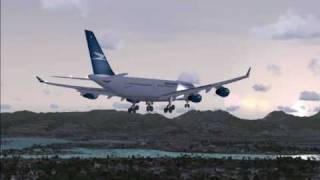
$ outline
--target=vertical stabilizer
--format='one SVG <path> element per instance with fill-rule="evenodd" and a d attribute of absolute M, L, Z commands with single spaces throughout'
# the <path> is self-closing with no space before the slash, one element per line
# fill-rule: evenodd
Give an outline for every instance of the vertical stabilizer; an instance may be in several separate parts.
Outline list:
<path fill-rule="evenodd" d="M 102 74 L 111 75 L 109 76 L 115 75 L 108 62 L 107 59 L 102 50 L 93 32 L 88 30 L 85 30 L 85 33 L 88 46 L 91 60 L 92 65 L 94 74 Z"/>

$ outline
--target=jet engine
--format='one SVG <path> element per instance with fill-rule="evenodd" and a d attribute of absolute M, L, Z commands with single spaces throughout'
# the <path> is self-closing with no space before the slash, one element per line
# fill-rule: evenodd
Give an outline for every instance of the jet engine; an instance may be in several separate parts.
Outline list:
<path fill-rule="evenodd" d="M 199 94 L 192 94 L 194 95 L 189 95 L 188 98 L 188 100 L 192 102 L 197 103 L 201 102 L 202 98 L 203 97 Z"/>
<path fill-rule="evenodd" d="M 229 89 L 224 87 L 221 87 L 216 90 L 216 94 L 220 96 L 221 97 L 226 97 L 230 94 L 230 90 Z"/>
<path fill-rule="evenodd" d="M 84 93 L 80 95 L 82 95 L 82 96 L 88 99 L 93 99 L 91 100 L 96 99 L 99 97 L 97 95 L 89 93 Z"/>

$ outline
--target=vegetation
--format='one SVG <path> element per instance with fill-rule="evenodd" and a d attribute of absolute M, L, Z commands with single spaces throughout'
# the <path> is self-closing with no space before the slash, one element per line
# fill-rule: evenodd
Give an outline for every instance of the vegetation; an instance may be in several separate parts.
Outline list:
<path fill-rule="evenodd" d="M 10 113 L 1 113 L 1 135 L 15 137 L 31 137 L 35 136 L 46 137 L 60 137 L 75 140 L 82 140 L 81 146 L 88 147 L 129 148 L 147 148 L 160 149 L 172 151 L 215 152 L 238 153 L 263 152 L 280 153 L 297 152 L 306 153 L 319 151 L 320 147 L 320 113 L 311 117 L 297 117 L 280 112 L 273 112 L 266 116 L 265 118 L 253 121 L 240 119 L 223 111 L 191 111 L 173 119 L 170 119 L 158 114 L 129 114 L 125 112 L 119 112 L 112 110 L 96 110 L 87 112 L 36 113 L 25 111 Z M 91 143 L 95 140 L 103 140 L 96 143 Z M 72 146 L 78 146 L 76 143 Z"/>
<path fill-rule="evenodd" d="M 320 162 L 314 161 L 307 161 L 299 159 L 285 158 L 281 158 L 274 160 L 249 160 L 215 159 L 193 158 L 186 157 L 176 158 L 117 158 L 91 159 L 58 159 L 60 158 L 27 160 L 17 157 L 13 159 L 1 159 L 1 179 L 8 179 L 12 178 L 19 179 L 109 179 L 294 179 L 320 179 Z"/>

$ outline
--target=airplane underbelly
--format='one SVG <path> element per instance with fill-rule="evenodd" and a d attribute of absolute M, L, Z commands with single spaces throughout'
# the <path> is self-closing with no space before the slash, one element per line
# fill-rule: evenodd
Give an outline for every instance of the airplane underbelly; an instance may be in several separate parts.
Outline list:
<path fill-rule="evenodd" d="M 142 101 L 156 101 L 158 97 L 164 94 L 175 91 L 176 90 L 175 87 L 159 87 L 152 85 L 144 85 L 146 86 L 140 85 L 125 85 L 123 88 L 119 89 L 119 93 L 123 94 L 123 96 L 128 98 L 131 99 Z"/>
<path fill-rule="evenodd" d="M 159 98 L 160 96 L 177 91 L 177 90 L 181 90 L 183 89 L 179 89 L 179 83 L 178 83 L 174 81 L 147 79 L 131 78 L 117 78 L 110 81 L 108 81 L 103 84 L 106 89 L 110 89 L 115 94 L 118 96 L 129 99 L 135 101 L 154 101 L 152 102 L 160 101 Z M 168 101 L 163 99 L 162 99 L 161 101 Z"/>

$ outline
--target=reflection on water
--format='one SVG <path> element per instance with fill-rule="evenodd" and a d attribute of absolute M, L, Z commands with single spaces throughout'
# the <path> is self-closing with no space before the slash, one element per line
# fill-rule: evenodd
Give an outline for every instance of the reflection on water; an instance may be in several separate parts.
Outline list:
<path fill-rule="evenodd" d="M 57 155 L 61 158 L 71 158 L 75 157 L 84 158 L 95 158 L 116 157 L 120 157 L 122 158 L 134 156 L 137 157 L 149 157 L 153 158 L 160 157 L 175 157 L 188 156 L 192 157 L 213 158 L 227 158 L 231 157 L 233 159 L 274 159 L 280 156 L 278 155 L 251 154 L 233 154 L 211 153 L 199 153 L 177 152 L 173 152 L 157 150 L 147 149 L 100 149 L 78 148 L 74 148 L 63 154 L 37 155 L 31 155 L 25 154 L 21 156 L 24 158 L 30 158 L 53 157 Z M 1 141 L 1 150 L 10 149 L 22 149 L 33 145 L 38 144 L 46 145 L 56 143 L 67 143 L 72 141 L 67 140 L 63 139 L 47 138 L 3 138 Z M 316 154 L 312 155 L 280 155 L 283 157 L 289 157 L 305 159 L 305 160 L 309 159 L 313 160 L 320 161 L 320 154 Z"/>

